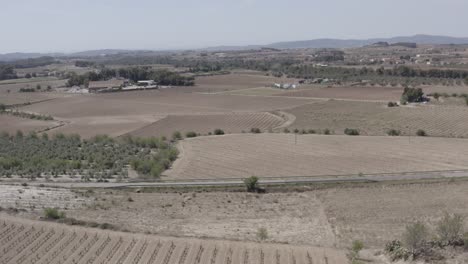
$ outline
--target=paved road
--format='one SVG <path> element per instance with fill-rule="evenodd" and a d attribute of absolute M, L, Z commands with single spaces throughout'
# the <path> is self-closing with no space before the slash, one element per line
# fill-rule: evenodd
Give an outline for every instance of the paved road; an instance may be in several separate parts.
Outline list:
<path fill-rule="evenodd" d="M 285 184 L 332 183 L 361 182 L 373 182 L 425 180 L 459 178 L 468 178 L 468 170 L 460 170 L 456 171 L 442 171 L 420 172 L 393 173 L 377 174 L 355 175 L 323 176 L 308 176 L 264 178 L 260 179 L 260 184 L 275 185 Z M 224 179 L 220 180 L 214 179 L 197 179 L 189 180 L 181 181 L 167 181 L 145 182 L 132 182 L 110 183 L 80 182 L 70 183 L 72 182 L 28 182 L 29 185 L 37 185 L 44 184 L 47 186 L 71 188 L 113 188 L 136 187 L 168 187 L 221 186 L 236 186 L 243 185 L 243 179 Z"/>

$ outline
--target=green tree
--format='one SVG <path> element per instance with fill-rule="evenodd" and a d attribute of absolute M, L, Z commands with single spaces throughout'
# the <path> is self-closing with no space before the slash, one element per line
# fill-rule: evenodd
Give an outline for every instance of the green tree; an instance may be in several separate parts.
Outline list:
<path fill-rule="evenodd" d="M 244 183 L 248 192 L 253 192 L 257 191 L 258 187 L 258 184 L 259 178 L 255 176 L 251 176 L 251 177 L 244 179 Z"/>

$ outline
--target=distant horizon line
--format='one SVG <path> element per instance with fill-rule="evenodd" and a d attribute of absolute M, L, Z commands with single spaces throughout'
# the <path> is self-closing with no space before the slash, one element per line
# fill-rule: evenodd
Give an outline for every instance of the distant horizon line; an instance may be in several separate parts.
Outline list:
<path fill-rule="evenodd" d="M 403 35 L 388 37 L 357 38 L 342 38 L 324 37 L 307 39 L 297 40 L 288 40 L 271 42 L 266 44 L 230 44 L 208 45 L 200 47 L 194 47 L 154 48 L 100 48 L 80 49 L 65 51 L 24 51 L 2 52 L 0 54 L 2 56 L 18 54 L 42 54 L 46 55 L 59 54 L 67 55 L 79 53 L 101 51 L 137 51 L 160 52 L 173 52 L 178 51 L 201 50 L 207 50 L 219 48 L 245 48 L 252 47 L 254 48 L 271 46 L 272 45 L 286 43 L 295 43 L 317 41 L 327 40 L 334 41 L 358 41 L 389 40 L 397 38 L 410 38 L 419 37 L 446 38 L 463 40 L 467 39 L 467 43 L 459 44 L 458 45 L 468 44 L 468 36 L 464 37 L 458 37 L 447 35 L 416 34 L 415 34 L 413 35 Z M 445 45 L 454 44 L 454 43 L 443 43 L 434 45 Z M 429 43 L 416 43 L 419 44 L 431 44 Z"/>

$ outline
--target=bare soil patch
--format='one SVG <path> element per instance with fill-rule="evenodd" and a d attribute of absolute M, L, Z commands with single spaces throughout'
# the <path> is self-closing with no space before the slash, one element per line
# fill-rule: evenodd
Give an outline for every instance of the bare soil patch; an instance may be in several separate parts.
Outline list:
<path fill-rule="evenodd" d="M 343 175 L 365 173 L 389 173 L 419 171 L 433 171 L 463 169 L 468 169 L 465 161 L 468 156 L 468 140 L 442 138 L 374 137 L 360 136 L 356 137 L 346 136 L 324 136 L 284 134 L 243 134 L 235 135 L 203 137 L 181 141 L 179 146 L 181 153 L 180 158 L 173 164 L 173 169 L 166 171 L 167 179 L 204 179 L 245 178 L 253 175 L 261 177 L 313 176 L 326 175 Z"/>

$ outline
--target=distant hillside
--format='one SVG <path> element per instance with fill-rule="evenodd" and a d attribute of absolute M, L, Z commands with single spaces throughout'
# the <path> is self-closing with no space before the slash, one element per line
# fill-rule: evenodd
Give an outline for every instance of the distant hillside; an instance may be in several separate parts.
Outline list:
<path fill-rule="evenodd" d="M 28 59 L 33 59 L 48 56 L 52 57 L 56 57 L 64 54 L 55 53 L 51 54 L 53 53 L 8 53 L 6 54 L 0 54 L 0 61 L 8 62 L 11 61 L 23 60 Z"/>
<path fill-rule="evenodd" d="M 403 36 L 390 38 L 358 39 L 334 39 L 330 38 L 296 41 L 279 42 L 266 45 L 227 46 L 210 47 L 199 50 L 210 51 L 248 50 L 265 48 L 282 49 L 320 48 L 347 48 L 360 47 L 385 42 L 391 45 L 398 43 L 408 45 L 409 43 L 438 45 L 447 44 L 468 44 L 468 38 L 461 38 L 444 36 L 422 35 L 416 35 L 414 36 Z M 58 57 L 64 56 L 73 57 L 91 57 L 122 54 L 133 55 L 143 55 L 141 54 L 153 55 L 170 51 L 131 50 L 111 49 L 103 49 L 101 50 L 92 50 L 67 54 L 59 53 L 16 53 L 0 54 L 0 61 L 11 61 L 24 59 L 37 58 L 45 56 Z"/>
<path fill-rule="evenodd" d="M 274 43 L 268 45 L 246 46 L 228 46 L 212 47 L 207 50 L 244 50 L 264 47 L 282 49 L 320 48 L 347 48 L 360 47 L 381 42 L 386 42 L 390 44 L 399 43 L 406 43 L 429 44 L 435 45 L 446 44 L 468 44 L 468 38 L 460 38 L 443 36 L 421 35 L 416 35 L 414 36 L 404 36 L 389 38 L 379 38 L 359 40 L 360 39 L 333 39 L 329 38 L 309 40 L 280 42 Z"/>

